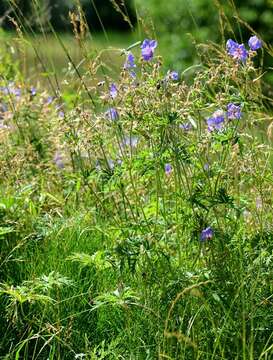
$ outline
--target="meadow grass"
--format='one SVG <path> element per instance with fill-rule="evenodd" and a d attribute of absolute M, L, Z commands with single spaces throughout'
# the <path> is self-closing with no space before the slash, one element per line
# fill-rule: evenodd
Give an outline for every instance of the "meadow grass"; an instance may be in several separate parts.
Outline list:
<path fill-rule="evenodd" d="M 270 360 L 273 352 L 272 273 L 272 219 L 272 99 L 266 95 L 262 65 L 263 51 L 273 52 L 267 44 L 256 51 L 250 51 L 244 60 L 237 56 L 236 47 L 228 50 L 216 44 L 199 46 L 200 63 L 178 74 L 172 69 L 166 71 L 154 43 L 137 43 L 125 52 L 123 42 L 129 46 L 127 38 L 107 49 L 107 63 L 103 46 L 90 53 L 85 32 L 76 32 L 77 54 L 74 60 L 70 37 L 56 39 L 69 64 L 60 85 L 47 62 L 43 65 L 48 69 L 47 86 L 23 70 L 30 64 L 19 57 L 8 44 L 1 52 L 0 187 L 0 283 L 0 359 L 141 359 Z M 40 66 L 44 56 L 40 48 L 52 59 L 55 55 L 51 40 L 46 47 L 38 38 L 38 44 L 30 43 Z M 19 54 L 30 40 L 19 32 Z"/>
<path fill-rule="evenodd" d="M 37 82 L 37 80 L 45 87 L 49 86 L 47 78 L 56 76 L 60 84 L 66 79 L 69 67 L 69 61 L 58 39 L 51 33 L 45 35 L 41 34 L 27 34 L 22 37 L 12 32 L 0 31 L 0 41 L 9 48 L 11 47 L 14 54 L 14 60 L 19 62 L 21 74 L 31 82 Z M 112 51 L 110 59 L 109 54 L 111 48 L 118 49 L 124 49 L 134 42 L 137 37 L 137 33 L 127 32 L 112 32 L 107 33 L 107 37 L 102 33 L 96 33 L 89 37 L 86 43 L 86 50 L 92 58 L 97 54 L 102 51 L 104 55 L 102 59 L 106 66 L 113 69 L 113 76 L 117 73 L 120 68 L 122 60 L 119 54 L 114 56 Z M 69 53 L 74 63 L 80 67 L 83 60 L 82 52 L 76 39 L 73 34 L 65 33 L 58 34 L 66 49 L 69 49 Z M 43 61 L 43 65 L 37 55 L 37 51 Z"/>

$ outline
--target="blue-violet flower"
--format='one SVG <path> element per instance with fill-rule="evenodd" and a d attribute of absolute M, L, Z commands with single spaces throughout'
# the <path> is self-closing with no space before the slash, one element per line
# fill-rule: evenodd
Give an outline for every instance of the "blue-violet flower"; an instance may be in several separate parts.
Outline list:
<path fill-rule="evenodd" d="M 135 61 L 135 57 L 134 56 L 130 51 L 127 56 L 127 58 L 124 64 L 124 69 L 131 69 L 136 67 Z"/>
<path fill-rule="evenodd" d="M 248 56 L 248 52 L 245 47 L 244 44 L 239 44 L 236 42 L 230 39 L 229 39 L 226 44 L 227 53 L 235 60 L 245 62 Z"/>
<path fill-rule="evenodd" d="M 213 231 L 211 227 L 208 227 L 203 230 L 202 231 L 200 237 L 200 241 L 204 242 L 205 241 L 211 239 L 212 239 L 213 235 Z"/>
<path fill-rule="evenodd" d="M 157 41 L 155 40 L 151 40 L 145 39 L 142 44 L 141 46 L 142 52 L 142 57 L 145 61 L 149 61 L 152 60 L 153 56 L 154 56 L 154 52 L 157 46 Z"/>
<path fill-rule="evenodd" d="M 118 119 L 119 116 L 117 110 L 115 108 L 111 108 L 107 110 L 106 115 L 106 116 L 108 119 L 113 121 Z"/>
<path fill-rule="evenodd" d="M 117 97 L 118 93 L 118 91 L 117 87 L 113 82 L 110 86 L 110 95 L 113 99 Z"/>
<path fill-rule="evenodd" d="M 252 51 L 255 51 L 261 48 L 262 46 L 262 42 L 257 36 L 253 36 L 249 38 L 248 44 L 249 46 Z"/>
<path fill-rule="evenodd" d="M 211 132 L 211 131 L 216 130 L 222 130 L 220 129 L 224 126 L 223 125 L 225 119 L 224 116 L 224 112 L 221 110 L 216 110 L 211 117 L 207 119 L 208 130 Z"/>
<path fill-rule="evenodd" d="M 166 165 L 165 163 L 165 173 L 168 177 L 170 175 L 172 171 L 172 167 L 171 164 L 167 163 Z"/>
<path fill-rule="evenodd" d="M 227 118 L 231 120 L 238 119 L 240 119 L 242 115 L 241 108 L 241 106 L 240 105 L 236 105 L 233 103 L 229 103 L 227 106 Z"/>

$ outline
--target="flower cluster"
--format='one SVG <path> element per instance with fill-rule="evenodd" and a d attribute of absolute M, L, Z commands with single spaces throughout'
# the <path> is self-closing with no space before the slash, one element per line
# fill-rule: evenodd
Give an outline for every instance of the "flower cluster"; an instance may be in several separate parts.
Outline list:
<path fill-rule="evenodd" d="M 231 39 L 229 39 L 226 44 L 226 49 L 228 54 L 234 59 L 239 62 L 240 61 L 244 63 L 245 63 L 248 57 L 249 53 L 244 44 L 240 44 L 235 41 Z M 249 39 L 248 43 L 250 50 L 255 51 L 262 47 L 262 42 L 257 36 L 253 36 Z"/>
<path fill-rule="evenodd" d="M 241 105 L 237 105 L 233 103 L 229 103 L 227 106 L 227 111 L 225 112 L 222 110 L 218 110 L 213 113 L 212 116 L 207 119 L 208 131 L 212 132 L 212 131 L 216 130 L 220 130 L 223 128 L 226 117 L 229 120 L 239 120 L 242 116 Z"/>
<path fill-rule="evenodd" d="M 14 83 L 15 82 L 9 82 L 6 86 L 0 87 L 0 91 L 4 94 L 2 95 L 13 95 L 17 97 L 20 97 L 22 93 L 21 88 L 17 87 Z"/>

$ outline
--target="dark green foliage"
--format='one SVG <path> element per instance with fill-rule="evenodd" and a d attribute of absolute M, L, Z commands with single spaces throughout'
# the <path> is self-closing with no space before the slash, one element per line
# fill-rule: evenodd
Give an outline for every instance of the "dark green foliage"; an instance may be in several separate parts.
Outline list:
<path fill-rule="evenodd" d="M 124 16 L 115 9 L 113 3 L 109 0 L 41 0 L 37 1 L 29 0 L 17 0 L 13 2 L 9 0 L 0 1 L 0 16 L 9 14 L 11 16 L 17 16 L 20 9 L 20 15 L 25 18 L 25 21 L 29 22 L 34 30 L 39 31 L 41 30 L 41 23 L 46 30 L 47 26 L 47 21 L 50 21 L 56 30 L 67 31 L 71 31 L 71 25 L 69 17 L 69 11 L 73 11 L 80 5 L 85 15 L 88 25 L 92 31 L 102 31 L 104 28 L 108 30 L 127 30 L 130 28 L 128 22 L 124 20 Z M 132 2 L 130 0 L 126 0 L 124 3 L 116 1 L 124 15 L 127 15 L 132 23 L 135 24 L 135 16 Z M 7 17 L 3 19 L 5 27 L 9 28 L 13 27 Z M 9 12 L 9 9 L 16 9 L 14 11 Z"/>

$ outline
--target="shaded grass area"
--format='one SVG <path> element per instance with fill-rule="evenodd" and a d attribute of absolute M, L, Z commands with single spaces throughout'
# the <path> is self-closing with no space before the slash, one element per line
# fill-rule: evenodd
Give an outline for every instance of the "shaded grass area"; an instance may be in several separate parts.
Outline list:
<path fill-rule="evenodd" d="M 118 73 L 124 61 L 120 55 L 122 50 L 133 44 L 136 40 L 136 34 L 130 33 L 110 33 L 106 35 L 102 33 L 97 33 L 83 43 L 79 43 L 72 34 L 58 34 L 59 39 L 55 36 L 51 34 L 30 36 L 22 38 L 18 37 L 15 33 L 1 32 L 0 37 L 2 43 L 5 43 L 7 48 L 11 46 L 14 52 L 14 60 L 20 62 L 20 67 L 24 76 L 28 78 L 29 82 L 35 84 L 38 80 L 44 84 L 48 84 L 47 77 L 54 78 L 55 76 L 60 84 L 65 80 L 69 72 L 73 68 L 67 55 L 63 48 L 63 45 L 66 49 L 73 62 L 80 70 L 82 65 L 85 65 L 88 57 L 93 58 L 102 52 L 101 60 L 105 65 L 105 71 L 113 75 Z M 60 40 L 64 44 L 61 46 Z M 85 55 L 85 60 L 82 59 Z"/>

